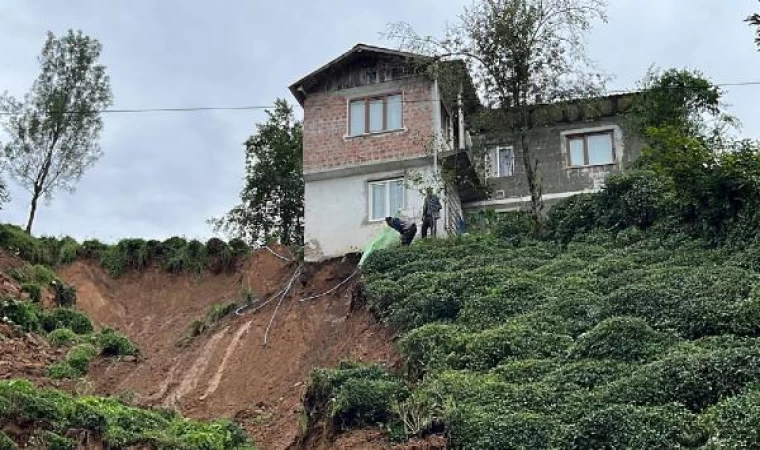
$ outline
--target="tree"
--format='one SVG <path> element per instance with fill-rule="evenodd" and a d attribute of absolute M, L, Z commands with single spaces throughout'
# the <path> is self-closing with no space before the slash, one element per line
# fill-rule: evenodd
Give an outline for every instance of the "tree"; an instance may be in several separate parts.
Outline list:
<path fill-rule="evenodd" d="M 758 46 L 759 50 L 760 48 L 760 13 L 755 13 L 747 18 L 746 20 L 750 25 L 755 27 L 757 28 L 756 33 L 756 37 L 755 41 Z"/>
<path fill-rule="evenodd" d="M 276 99 L 274 109 L 267 111 L 268 119 L 265 123 L 257 125 L 257 132 L 245 142 L 246 182 L 241 194 L 241 203 L 233 208 L 226 216 L 209 220 L 217 231 L 223 231 L 232 236 L 243 239 L 252 245 L 259 245 L 273 240 L 285 245 L 303 245 L 304 188 L 303 167 L 302 122 L 295 120 L 292 107 L 284 99 Z"/>
<path fill-rule="evenodd" d="M 42 71 L 22 101 L 5 94 L 0 99 L 0 107 L 7 112 L 4 128 L 11 139 L 4 145 L 11 176 L 32 194 L 29 216 L 26 231 L 31 232 L 40 197 L 51 200 L 55 191 L 61 189 L 72 191 L 84 172 L 98 160 L 102 153 L 99 146 L 99 138 L 102 128 L 101 111 L 112 104 L 110 85 L 105 66 L 98 63 L 102 47 L 98 41 L 85 35 L 80 31 L 69 30 L 65 36 L 58 38 L 50 31 L 38 60 Z"/>
<path fill-rule="evenodd" d="M 725 113 L 722 101 L 723 91 L 698 71 L 670 69 L 665 71 L 651 69 L 640 83 L 641 93 L 636 96 L 629 112 L 629 116 L 637 132 L 646 137 L 652 137 L 651 129 L 670 127 L 687 137 L 712 141 L 719 146 L 727 130 L 740 125 L 736 118 Z"/>
<path fill-rule="evenodd" d="M 406 49 L 431 56 L 438 61 L 457 57 L 465 60 L 487 105 L 506 112 L 506 121 L 520 159 L 523 163 L 531 199 L 531 212 L 536 230 L 540 231 L 542 208 L 542 186 L 537 159 L 534 155 L 530 136 L 536 104 L 591 97 L 600 93 L 605 79 L 593 70 L 593 65 L 584 53 L 584 37 L 594 19 L 605 20 L 605 0 L 477 0 L 471 8 L 466 8 L 458 24 L 449 28 L 444 39 L 418 36 L 409 25 L 403 23 L 390 25 L 387 35 Z"/>

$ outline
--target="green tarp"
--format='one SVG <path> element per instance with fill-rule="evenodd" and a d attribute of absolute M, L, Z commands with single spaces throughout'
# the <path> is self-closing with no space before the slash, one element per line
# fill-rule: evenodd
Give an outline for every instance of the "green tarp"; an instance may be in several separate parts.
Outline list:
<path fill-rule="evenodd" d="M 372 252 L 376 250 L 389 248 L 400 243 L 400 234 L 395 230 L 388 226 L 385 226 L 382 232 L 369 243 L 365 249 L 359 263 L 360 268 L 364 262 Z"/>

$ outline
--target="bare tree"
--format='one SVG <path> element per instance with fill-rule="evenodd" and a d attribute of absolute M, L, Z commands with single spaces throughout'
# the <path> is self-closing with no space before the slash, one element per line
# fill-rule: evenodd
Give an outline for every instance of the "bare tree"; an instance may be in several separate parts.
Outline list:
<path fill-rule="evenodd" d="M 595 70 L 592 61 L 586 56 L 584 38 L 594 20 L 605 20 L 606 0 L 476 0 L 470 8 L 466 8 L 455 25 L 449 26 L 444 37 L 420 36 L 406 23 L 390 24 L 386 36 L 407 50 L 431 56 L 434 61 L 456 58 L 464 59 L 487 106 L 501 110 L 498 116 L 505 120 L 525 169 L 526 181 L 531 195 L 531 210 L 536 230 L 540 232 L 541 214 L 543 207 L 541 178 L 538 165 L 529 136 L 536 104 L 591 97 L 603 90 L 605 78 Z"/>
<path fill-rule="evenodd" d="M 101 111 L 113 103 L 109 81 L 104 66 L 97 63 L 102 48 L 98 41 L 81 33 L 70 30 L 67 34 L 59 39 L 49 32 L 41 53 L 38 59 L 41 67 L 40 74 L 22 101 L 5 94 L 0 98 L 0 108 L 6 112 L 4 127 L 11 140 L 4 145 L 11 176 L 32 195 L 26 231 L 31 232 L 39 199 L 43 197 L 49 200 L 57 189 L 72 190 L 85 171 L 97 161 L 102 153 L 99 146 L 99 138 L 102 128 Z"/>

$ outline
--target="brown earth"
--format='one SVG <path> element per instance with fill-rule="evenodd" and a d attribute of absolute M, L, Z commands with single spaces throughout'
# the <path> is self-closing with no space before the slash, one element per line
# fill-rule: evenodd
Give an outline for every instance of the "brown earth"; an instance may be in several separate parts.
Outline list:
<path fill-rule="evenodd" d="M 263 345 L 265 331 L 277 307 L 277 300 L 257 311 L 247 310 L 240 316 L 233 314 L 200 336 L 181 346 L 191 322 L 202 317 L 209 306 L 222 302 L 239 301 L 243 287 L 248 287 L 262 299 L 267 299 L 284 286 L 296 270 L 296 264 L 286 262 L 266 251 L 259 251 L 246 260 L 235 274 L 171 275 L 157 269 L 129 273 L 118 279 L 111 279 L 96 262 L 77 262 L 59 272 L 60 278 L 77 287 L 79 308 L 87 312 L 97 325 L 115 328 L 129 335 L 140 347 L 142 355 L 137 361 L 98 360 L 92 364 L 88 376 L 97 392 L 103 394 L 133 393 L 137 404 L 173 407 L 193 418 L 232 417 L 244 426 L 261 449 L 284 449 L 294 442 L 299 432 L 301 397 L 312 368 L 333 366 L 343 359 L 380 362 L 396 365 L 397 359 L 393 346 L 394 333 L 374 320 L 364 309 L 352 310 L 351 294 L 354 280 L 329 295 L 307 302 L 299 302 L 301 298 L 326 291 L 343 280 L 355 270 L 356 259 L 347 259 L 304 267 L 304 273 L 280 306 L 272 324 L 267 346 Z M 357 432 L 341 436 L 330 448 L 387 448 L 382 436 L 376 433 Z"/>

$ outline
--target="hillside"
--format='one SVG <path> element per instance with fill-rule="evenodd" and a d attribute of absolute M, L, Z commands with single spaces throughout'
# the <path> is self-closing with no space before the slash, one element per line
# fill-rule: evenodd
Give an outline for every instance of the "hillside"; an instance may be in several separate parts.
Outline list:
<path fill-rule="evenodd" d="M 755 448 L 760 446 L 760 307 L 760 249 L 756 237 L 758 215 L 753 207 L 717 228 L 704 228 L 686 220 L 653 185 L 650 175 L 634 173 L 610 179 L 602 194 L 574 197 L 554 207 L 547 223 L 546 238 L 531 238 L 530 227 L 519 215 L 490 219 L 489 232 L 442 241 L 432 241 L 373 254 L 364 270 L 366 305 L 381 319 L 402 332 L 397 345 L 404 369 L 397 373 L 374 365 L 349 365 L 314 372 L 305 399 L 311 432 L 338 435 L 347 430 L 379 426 L 392 441 L 414 436 L 445 435 L 450 446 L 457 449 L 553 448 L 568 449 L 609 448 Z M 721 229 L 720 244 L 702 234 Z"/>

